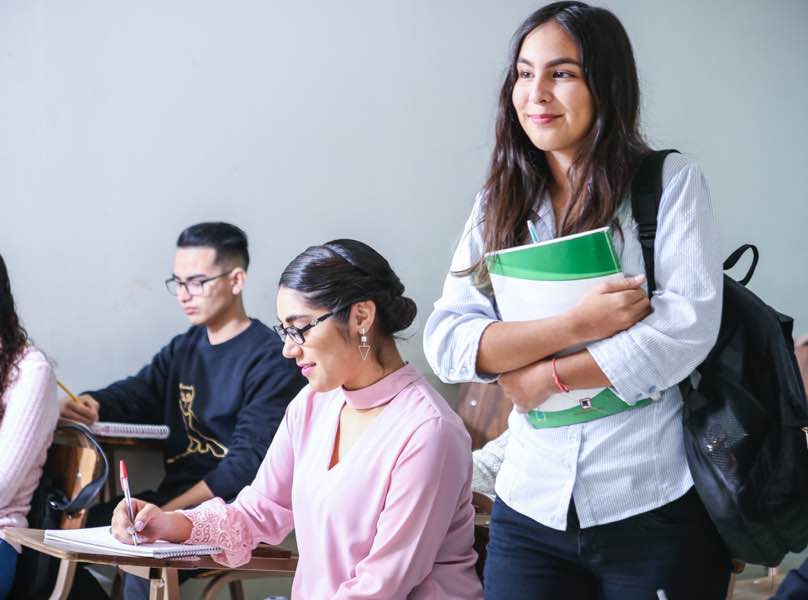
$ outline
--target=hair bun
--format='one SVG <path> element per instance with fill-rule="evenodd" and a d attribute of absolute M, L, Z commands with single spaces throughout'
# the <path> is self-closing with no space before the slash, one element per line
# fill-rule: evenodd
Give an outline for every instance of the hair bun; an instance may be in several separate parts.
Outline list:
<path fill-rule="evenodd" d="M 401 295 L 394 297 L 384 312 L 387 323 L 392 333 L 396 333 L 409 327 L 413 322 L 417 314 L 417 305 L 411 298 Z"/>

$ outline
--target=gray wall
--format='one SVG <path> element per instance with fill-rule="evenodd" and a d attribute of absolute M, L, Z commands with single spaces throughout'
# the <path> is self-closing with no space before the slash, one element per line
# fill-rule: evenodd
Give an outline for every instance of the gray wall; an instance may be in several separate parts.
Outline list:
<path fill-rule="evenodd" d="M 186 323 L 161 284 L 170 273 L 175 236 L 185 225 L 205 219 L 228 219 L 249 231 L 254 262 L 246 295 L 249 313 L 273 323 L 275 282 L 284 264 L 307 245 L 349 235 L 369 242 L 389 258 L 422 310 L 404 354 L 424 369 L 419 334 L 445 274 L 451 250 L 482 179 L 491 144 L 494 104 L 510 34 L 538 2 L 428 1 L 325 2 L 198 1 L 5 0 L 0 9 L 0 250 L 9 264 L 21 314 L 33 338 L 59 363 L 59 376 L 77 389 L 98 386 L 135 370 Z M 607 3 L 623 21 L 633 41 L 643 83 L 645 129 L 653 143 L 693 153 L 708 176 L 721 225 L 725 253 L 745 240 L 759 244 L 763 257 L 752 287 L 778 308 L 797 317 L 797 332 L 808 330 L 808 285 L 803 264 L 808 252 L 808 194 L 805 190 L 808 82 L 808 3 L 803 0 L 679 2 L 616 0 Z"/>

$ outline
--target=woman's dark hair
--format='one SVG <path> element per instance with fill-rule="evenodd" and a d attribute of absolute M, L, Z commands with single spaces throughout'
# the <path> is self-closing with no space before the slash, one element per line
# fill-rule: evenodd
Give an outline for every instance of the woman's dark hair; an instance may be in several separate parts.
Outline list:
<path fill-rule="evenodd" d="M 0 256 L 0 397 L 4 393 L 7 387 L 11 382 L 16 365 L 28 342 L 26 331 L 21 326 L 16 312 L 7 270 L 2 256 Z M 2 407 L 0 407 L 0 416 L 2 413 Z"/>
<path fill-rule="evenodd" d="M 371 300 L 376 304 L 377 324 L 374 328 L 377 336 L 391 336 L 407 328 L 413 321 L 417 312 L 416 304 L 411 298 L 403 296 L 405 288 L 385 258 L 367 244 L 352 239 L 338 239 L 319 246 L 311 246 L 292 260 L 284 270 L 278 285 L 298 292 L 312 305 L 334 312 L 334 318 L 343 323 L 348 320 L 352 303 Z M 376 343 L 377 355 L 380 349 Z"/>
<path fill-rule="evenodd" d="M 571 198 L 557 228 L 558 235 L 567 235 L 613 224 L 618 207 L 629 190 L 631 182 L 642 158 L 649 150 L 639 130 L 640 95 L 636 66 L 631 45 L 625 30 L 615 15 L 607 10 L 580 2 L 564 1 L 550 4 L 531 14 L 519 27 L 512 38 L 509 68 L 499 95 L 495 132 L 495 143 L 489 171 L 482 192 L 484 249 L 489 252 L 525 243 L 527 234 L 525 226 L 535 202 L 547 191 L 552 178 L 544 152 L 534 146 L 520 124 L 511 98 L 518 75 L 516 62 L 524 39 L 536 28 L 553 20 L 578 44 L 585 81 L 593 99 L 595 118 L 569 171 Z M 474 273 L 478 285 L 488 285 L 488 276 L 482 260 L 459 275 Z"/>
<path fill-rule="evenodd" d="M 215 264 L 220 264 L 224 262 L 236 262 L 246 270 L 249 265 L 249 257 L 247 237 L 244 231 L 234 225 L 223 222 L 203 222 L 191 226 L 182 231 L 178 238 L 177 243 L 177 248 L 194 247 L 206 247 L 213 248 L 216 252 Z"/>

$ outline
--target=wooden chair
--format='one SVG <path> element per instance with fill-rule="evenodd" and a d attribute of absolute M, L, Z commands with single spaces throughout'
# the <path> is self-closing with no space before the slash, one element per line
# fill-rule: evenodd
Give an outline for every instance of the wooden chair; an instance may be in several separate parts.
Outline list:
<path fill-rule="evenodd" d="M 86 437 L 77 431 L 66 427 L 60 427 L 56 430 L 43 473 L 49 475 L 54 486 L 64 491 L 67 499 L 74 500 L 84 488 L 103 472 L 104 459 Z M 75 573 L 76 563 L 64 560 L 60 562 L 57 577 L 49 600 L 67 600 Z M 76 529 L 84 526 L 86 519 L 86 509 L 71 515 L 63 513 L 58 526 L 62 529 Z"/>
<path fill-rule="evenodd" d="M 294 571 L 250 571 L 235 569 L 225 570 L 207 570 L 194 576 L 199 579 L 210 579 L 201 596 L 201 600 L 214 600 L 223 589 L 227 586 L 231 600 L 245 600 L 242 582 L 248 579 L 253 579 L 275 577 L 289 577 L 294 575 Z M 259 545 L 253 552 L 253 556 L 271 555 L 276 556 L 279 549 Z M 296 559 L 298 555 L 294 552 L 289 552 L 290 558 Z"/>
<path fill-rule="evenodd" d="M 457 410 L 472 438 L 472 448 L 477 449 L 498 436 L 506 430 L 508 417 L 512 409 L 512 403 L 506 399 L 497 384 L 466 383 L 460 385 L 460 389 Z M 490 498 L 482 494 L 473 493 L 472 502 L 476 511 L 474 548 L 478 555 L 475 568 L 479 578 L 483 580 L 483 571 L 487 553 L 488 535 L 488 524 L 493 503 Z"/>
<path fill-rule="evenodd" d="M 460 389 L 457 410 L 472 438 L 472 449 L 478 449 L 492 439 L 496 438 L 507 429 L 507 421 L 513 407 L 512 403 L 506 399 L 499 386 L 495 384 L 469 383 L 460 384 Z"/>

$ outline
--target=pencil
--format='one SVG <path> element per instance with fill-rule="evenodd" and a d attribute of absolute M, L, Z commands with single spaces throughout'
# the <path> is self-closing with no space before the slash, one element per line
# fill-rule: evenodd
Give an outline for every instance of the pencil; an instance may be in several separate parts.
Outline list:
<path fill-rule="evenodd" d="M 79 399 L 79 398 L 72 393 L 62 382 L 57 380 L 57 384 L 72 400 L 78 404 L 84 405 L 83 404 Z"/>

